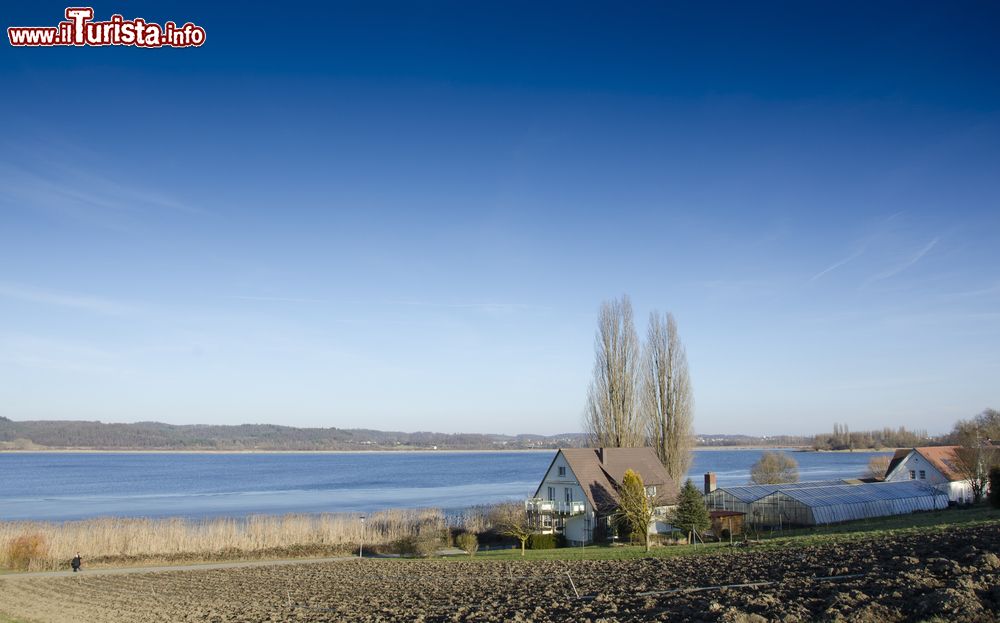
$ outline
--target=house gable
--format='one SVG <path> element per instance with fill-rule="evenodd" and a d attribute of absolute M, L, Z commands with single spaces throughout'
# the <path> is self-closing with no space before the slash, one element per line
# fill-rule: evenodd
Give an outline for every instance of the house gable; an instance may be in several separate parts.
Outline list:
<path fill-rule="evenodd" d="M 560 449 L 553 458 L 533 497 L 548 499 L 547 487 L 555 488 L 553 500 L 562 501 L 566 499 L 566 489 L 571 487 L 572 491 L 572 500 L 582 500 L 587 499 L 585 495 L 581 497 L 581 492 L 585 493 L 578 477 L 564 454 L 564 450 Z"/>
<path fill-rule="evenodd" d="M 672 501 L 676 496 L 676 492 L 665 471 L 651 448 L 572 448 L 559 450 L 547 470 L 545 476 L 536 491 L 534 497 L 548 497 L 547 486 L 563 490 L 554 492 L 557 500 L 564 500 L 566 486 L 575 485 L 573 499 L 585 499 L 591 509 L 607 514 L 617 507 L 618 501 L 617 485 L 628 468 L 639 472 L 647 486 L 655 486 L 665 499 Z M 565 475 L 559 475 L 560 468 L 565 468 Z M 578 491 L 583 497 L 576 497 Z"/>
<path fill-rule="evenodd" d="M 925 482 L 930 485 L 937 485 L 949 482 L 951 479 L 945 474 L 931 461 L 917 449 L 912 449 L 905 457 L 898 461 L 894 460 L 895 465 L 887 474 L 885 480 L 889 482 L 896 482 L 912 480 Z M 919 477 L 923 474 L 924 478 Z"/>
<path fill-rule="evenodd" d="M 896 469 L 910 454 L 914 450 L 910 449 L 897 449 L 886 470 L 885 474 L 883 474 L 883 479 L 888 480 L 890 476 Z"/>

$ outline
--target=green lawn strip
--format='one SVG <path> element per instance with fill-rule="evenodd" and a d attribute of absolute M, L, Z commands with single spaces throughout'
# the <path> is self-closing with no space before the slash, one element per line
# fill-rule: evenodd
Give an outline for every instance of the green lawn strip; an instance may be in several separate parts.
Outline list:
<path fill-rule="evenodd" d="M 21 619 L 16 619 L 4 614 L 4 613 L 0 612 L 0 623 L 29 623 Z"/>
<path fill-rule="evenodd" d="M 513 549 L 482 551 L 477 553 L 473 559 L 482 560 L 616 560 L 638 559 L 650 557 L 660 558 L 677 556 L 696 555 L 728 549 L 728 544 L 709 543 L 704 545 L 690 546 L 674 546 L 654 547 L 647 553 L 642 546 L 602 546 L 570 547 L 542 550 L 527 550 L 523 558 L 519 548 Z M 469 557 L 455 556 L 448 560 L 468 560 Z"/>
<path fill-rule="evenodd" d="M 748 548 L 752 550 L 803 547 L 895 535 L 939 532 L 959 527 L 973 527 L 983 525 L 994 525 L 1000 527 L 1000 511 L 983 506 L 970 509 L 953 509 L 851 522 L 834 526 L 778 531 L 763 533 Z M 649 553 L 639 546 L 597 546 L 562 548 L 547 550 L 527 550 L 522 558 L 519 548 L 478 552 L 474 558 L 485 560 L 609 560 L 636 559 L 649 557 L 664 558 L 679 556 L 699 556 L 743 549 L 730 547 L 729 543 L 707 543 L 707 544 L 653 547 Z M 450 560 L 467 560 L 469 557 L 451 557 Z"/>

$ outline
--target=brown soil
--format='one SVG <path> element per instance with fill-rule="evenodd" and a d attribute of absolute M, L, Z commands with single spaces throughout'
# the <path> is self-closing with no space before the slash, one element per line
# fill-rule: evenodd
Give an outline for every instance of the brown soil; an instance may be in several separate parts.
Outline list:
<path fill-rule="evenodd" d="M 171 565 L 237 561 L 248 561 L 299 558 L 315 558 L 348 555 L 356 552 L 354 548 L 343 545 L 324 545 L 317 544 L 269 548 L 250 551 L 233 548 L 220 550 L 214 552 L 180 553 L 167 555 L 135 556 L 125 556 L 121 555 L 94 557 L 87 558 L 85 562 L 88 568 L 110 568 L 145 565 Z M 70 570 L 70 564 L 68 560 L 59 569 Z"/>
<path fill-rule="evenodd" d="M 825 545 L 762 550 L 734 550 L 706 556 L 620 561 L 529 562 L 368 560 L 232 569 L 53 578 L 0 578 L 0 612 L 37 621 L 151 622 L 156 621 L 480 621 L 718 621 L 732 623 L 766 621 L 1000 621 L 1000 528 L 991 526 L 847 541 Z M 758 586 L 690 590 L 695 588 L 752 583 Z"/>

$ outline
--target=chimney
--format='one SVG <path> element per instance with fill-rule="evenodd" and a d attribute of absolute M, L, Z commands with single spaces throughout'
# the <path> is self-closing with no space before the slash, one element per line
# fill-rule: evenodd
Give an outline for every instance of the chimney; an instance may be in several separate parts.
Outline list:
<path fill-rule="evenodd" d="M 704 492 L 706 495 L 713 492 L 717 487 L 717 478 L 715 472 L 709 472 L 704 475 Z"/>

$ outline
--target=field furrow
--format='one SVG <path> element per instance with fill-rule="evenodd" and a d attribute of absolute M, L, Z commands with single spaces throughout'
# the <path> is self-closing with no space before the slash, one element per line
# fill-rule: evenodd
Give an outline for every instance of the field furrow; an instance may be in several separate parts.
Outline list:
<path fill-rule="evenodd" d="M 1000 528 L 993 525 L 951 530 L 876 536 L 815 545 L 774 548 L 736 548 L 699 556 L 597 561 L 360 560 L 325 563 L 39 579 L 0 578 L 0 612 L 46 623 L 76 620 L 148 623 L 163 621 L 393 621 L 397 620 L 446 621 L 663 621 L 667 620 L 750 621 L 754 616 L 784 620 L 919 621 L 937 618 L 952 621 L 997 621 L 1000 602 Z"/>

